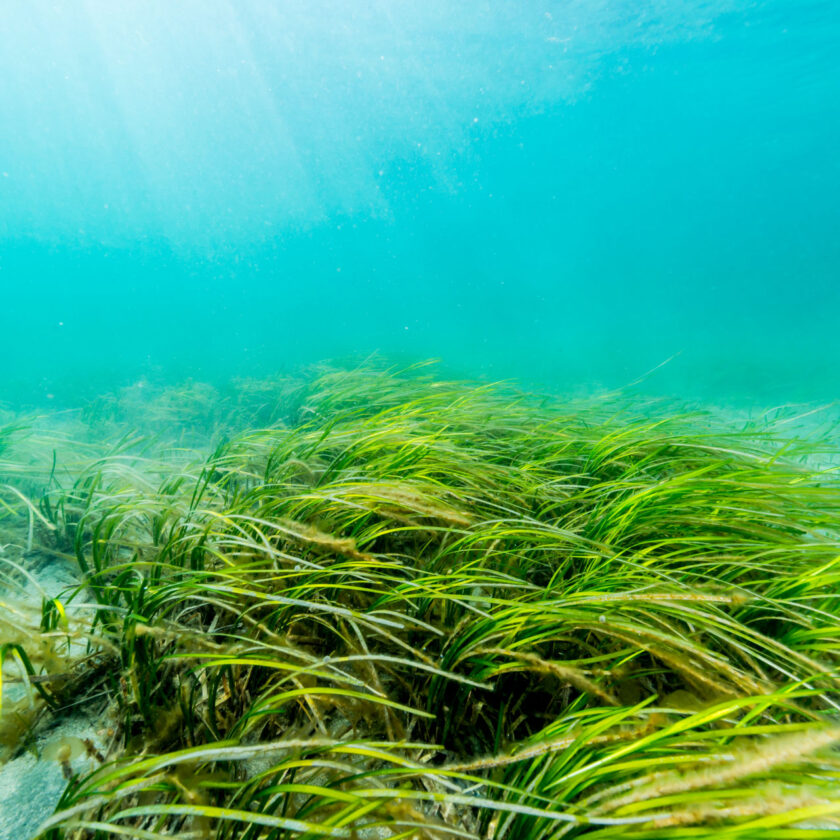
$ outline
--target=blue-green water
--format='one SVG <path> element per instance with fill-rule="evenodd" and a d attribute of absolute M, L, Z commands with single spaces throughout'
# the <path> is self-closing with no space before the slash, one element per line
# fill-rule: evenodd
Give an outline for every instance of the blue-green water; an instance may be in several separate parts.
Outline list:
<path fill-rule="evenodd" d="M 552 386 L 619 386 L 678 354 L 646 381 L 651 391 L 714 401 L 753 403 L 834 399 L 840 392 L 840 162 L 840 8 L 835 0 L 554 0 L 487 1 L 215 0 L 5 0 L 0 15 L 0 399 L 72 404 L 91 392 L 138 380 L 259 374 L 328 358 L 378 353 L 397 359 L 441 358 L 454 371 Z"/>

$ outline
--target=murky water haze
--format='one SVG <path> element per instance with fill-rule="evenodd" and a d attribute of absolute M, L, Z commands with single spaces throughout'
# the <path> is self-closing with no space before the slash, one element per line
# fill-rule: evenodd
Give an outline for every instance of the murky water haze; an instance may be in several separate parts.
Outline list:
<path fill-rule="evenodd" d="M 71 404 L 131 381 L 259 375 L 329 358 L 379 354 L 402 361 L 434 357 L 464 376 L 513 377 L 538 387 L 613 387 L 629 382 L 674 355 L 644 386 L 655 393 L 716 402 L 763 405 L 791 400 L 832 400 L 840 390 L 840 278 L 838 117 L 840 16 L 833 2 L 571 2 L 363 3 L 329 2 L 37 2 L 4 5 L 0 42 L 0 174 L 0 385 L 8 402 Z"/>

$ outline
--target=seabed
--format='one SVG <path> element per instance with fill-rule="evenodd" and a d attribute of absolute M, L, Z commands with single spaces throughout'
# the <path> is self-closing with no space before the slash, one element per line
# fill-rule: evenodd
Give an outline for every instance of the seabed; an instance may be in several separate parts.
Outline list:
<path fill-rule="evenodd" d="M 796 437 L 790 416 L 740 424 L 621 394 L 571 400 L 527 395 L 507 387 L 439 380 L 423 366 L 408 370 L 323 368 L 303 377 L 239 381 L 222 390 L 195 382 L 179 388 L 128 388 L 73 412 L 0 424 L 0 655 L 3 678 L 0 741 L 0 838 L 424 838 L 804 838 L 835 837 L 840 823 L 840 678 L 840 501 L 831 436 Z"/>

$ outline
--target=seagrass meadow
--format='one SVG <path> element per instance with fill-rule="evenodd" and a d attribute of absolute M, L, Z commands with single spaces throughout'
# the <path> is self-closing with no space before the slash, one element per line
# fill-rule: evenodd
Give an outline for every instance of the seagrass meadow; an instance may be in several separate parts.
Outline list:
<path fill-rule="evenodd" d="M 548 838 L 829 838 L 840 829 L 840 603 L 840 497 L 831 435 L 796 436 L 790 416 L 739 423 L 617 393 L 588 398 L 537 397 L 503 386 L 441 380 L 433 368 L 397 370 L 368 366 L 351 370 L 321 368 L 298 378 L 240 381 L 223 390 L 195 384 L 143 393 L 131 388 L 54 418 L 7 418 L 0 431 L 4 598 L 0 626 L 4 687 L 0 724 L 4 760 L 39 749 L 36 734 L 82 707 L 101 722 L 83 773 L 70 763 L 71 744 L 57 746 L 68 779 L 53 813 L 41 814 L 39 838 L 353 838 L 544 840 Z M 25 602 L 34 566 L 65 563 L 76 577 L 59 594 Z"/>

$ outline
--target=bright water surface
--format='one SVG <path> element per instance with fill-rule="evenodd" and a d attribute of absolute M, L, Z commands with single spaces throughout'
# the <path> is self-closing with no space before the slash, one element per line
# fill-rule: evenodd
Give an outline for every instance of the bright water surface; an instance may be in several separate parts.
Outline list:
<path fill-rule="evenodd" d="M 645 383 L 649 391 L 719 402 L 759 404 L 840 396 L 840 157 L 840 5 L 834 0 L 333 0 L 4 0 L 0 20 L 0 400 L 68 405 L 100 390 L 136 381 L 260 374 L 327 358 L 372 353 L 404 361 L 437 356 L 459 374 L 515 378 L 548 387 L 622 385 L 678 353 Z"/>

